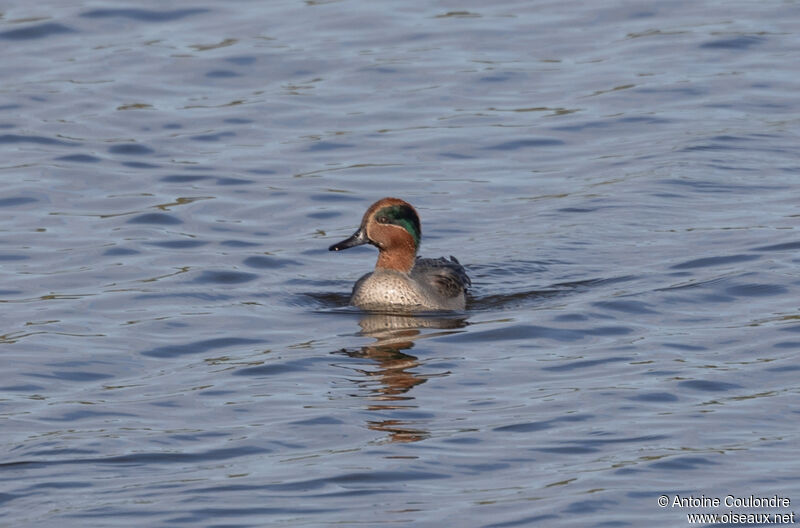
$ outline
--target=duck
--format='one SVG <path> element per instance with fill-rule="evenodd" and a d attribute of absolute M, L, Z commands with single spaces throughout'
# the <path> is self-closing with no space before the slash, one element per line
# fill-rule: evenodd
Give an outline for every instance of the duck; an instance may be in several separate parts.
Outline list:
<path fill-rule="evenodd" d="M 354 285 L 350 299 L 350 304 L 366 311 L 460 311 L 466 308 L 467 292 L 472 283 L 464 268 L 455 257 L 423 258 L 417 256 L 422 234 L 419 216 L 413 205 L 399 198 L 387 197 L 379 200 L 370 206 L 364 214 L 360 226 L 352 236 L 329 247 L 329 251 L 338 251 L 366 244 L 374 245 L 379 251 L 375 269 L 361 277 Z"/>

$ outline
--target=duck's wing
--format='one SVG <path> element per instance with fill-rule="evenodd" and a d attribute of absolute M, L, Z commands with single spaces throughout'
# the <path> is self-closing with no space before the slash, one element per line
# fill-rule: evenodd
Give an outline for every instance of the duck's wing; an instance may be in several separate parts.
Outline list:
<path fill-rule="evenodd" d="M 471 284 L 470 280 L 464 268 L 455 257 L 451 255 L 449 259 L 443 257 L 434 259 L 428 258 L 417 258 L 411 273 L 413 279 L 427 284 L 432 288 L 447 298 L 456 297 L 464 293 Z"/>

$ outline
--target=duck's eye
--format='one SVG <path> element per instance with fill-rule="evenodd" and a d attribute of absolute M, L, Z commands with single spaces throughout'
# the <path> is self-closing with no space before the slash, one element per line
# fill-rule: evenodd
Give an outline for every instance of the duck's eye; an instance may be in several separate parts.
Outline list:
<path fill-rule="evenodd" d="M 376 219 L 378 223 L 385 224 L 389 223 L 389 220 L 387 216 L 381 215 L 382 216 L 378 216 Z"/>

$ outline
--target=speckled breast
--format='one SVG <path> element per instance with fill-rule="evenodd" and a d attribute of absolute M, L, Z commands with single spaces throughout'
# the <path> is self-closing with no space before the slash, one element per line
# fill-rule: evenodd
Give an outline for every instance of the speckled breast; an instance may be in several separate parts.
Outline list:
<path fill-rule="evenodd" d="M 361 279 L 355 286 L 351 300 L 351 304 L 366 309 L 376 309 L 396 307 L 419 308 L 434 308 L 426 297 L 407 275 L 391 271 L 382 271 L 370 274 Z"/>

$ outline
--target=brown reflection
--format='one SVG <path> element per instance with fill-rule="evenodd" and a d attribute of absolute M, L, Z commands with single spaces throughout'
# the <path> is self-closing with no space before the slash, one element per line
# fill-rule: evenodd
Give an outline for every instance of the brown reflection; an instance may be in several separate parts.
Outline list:
<path fill-rule="evenodd" d="M 408 423 L 400 420 L 393 420 L 390 419 L 381 421 L 367 421 L 368 428 L 372 430 L 385 432 L 389 434 L 387 441 L 393 443 L 407 443 L 419 441 L 430 437 L 430 432 L 420 429 L 416 429 L 408 427 Z"/>
<path fill-rule="evenodd" d="M 374 338 L 376 342 L 356 350 L 344 350 L 340 352 L 354 358 L 367 358 L 377 364 L 377 370 L 356 369 L 367 381 L 361 385 L 369 388 L 368 398 L 373 401 L 367 408 L 372 411 L 387 411 L 418 408 L 411 402 L 415 398 L 408 394 L 412 388 L 427 381 L 430 375 L 421 375 L 413 370 L 420 366 L 417 357 L 406 352 L 414 347 L 416 339 L 451 333 L 466 325 L 464 317 L 429 317 L 421 316 L 371 313 L 365 315 L 359 322 L 363 335 Z M 394 418 L 388 418 L 383 420 L 367 421 L 367 427 L 373 430 L 389 433 L 388 442 L 414 442 L 429 437 L 429 432 L 419 428 L 414 423 Z M 423 333 L 423 329 L 440 329 L 449 331 Z"/>

